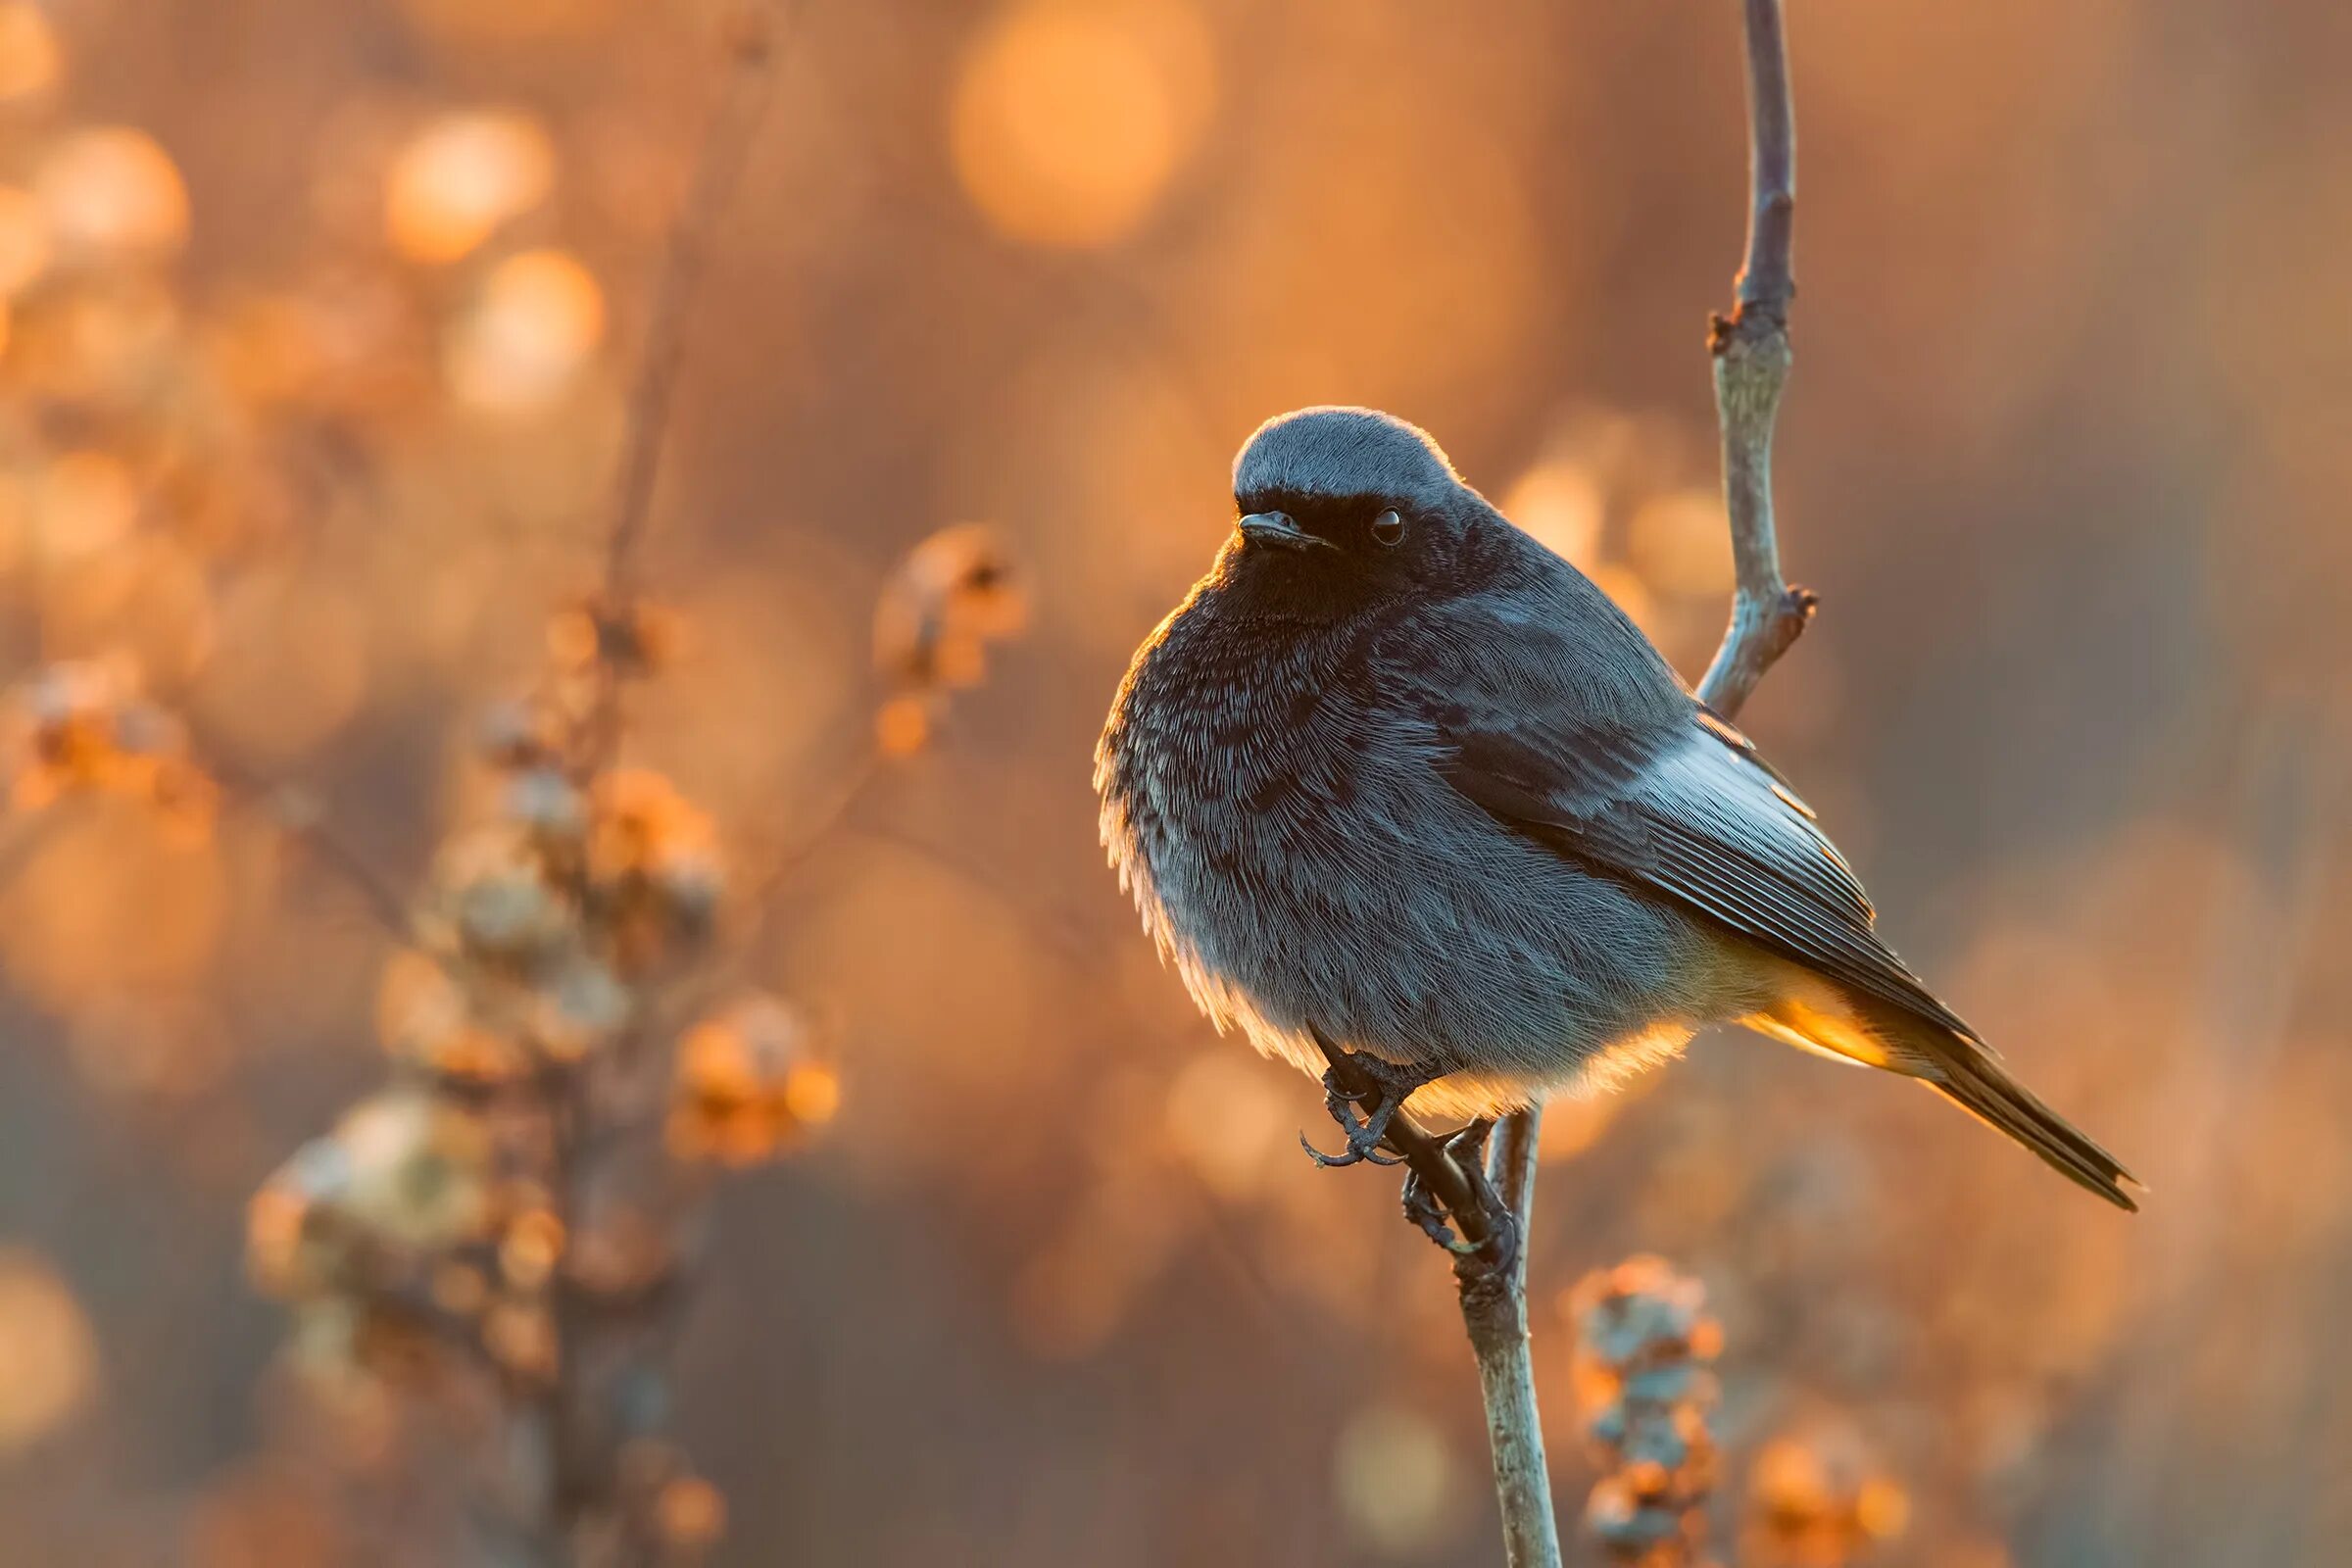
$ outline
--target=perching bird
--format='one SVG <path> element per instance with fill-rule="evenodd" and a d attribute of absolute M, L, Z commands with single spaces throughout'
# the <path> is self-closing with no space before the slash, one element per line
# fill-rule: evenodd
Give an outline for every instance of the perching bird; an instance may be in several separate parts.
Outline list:
<path fill-rule="evenodd" d="M 1369 1155 L 1398 1102 L 1421 1114 L 1486 1119 L 1546 1096 L 1592 1092 L 1677 1054 L 1700 1025 L 1730 1019 L 1805 1049 L 1922 1080 L 2114 1204 L 2135 1209 L 2123 1165 L 2027 1090 L 1877 936 L 1871 903 L 1811 811 L 1742 734 L 1694 699 L 1641 630 L 1578 569 L 1498 514 L 1419 428 L 1370 410 L 1318 407 L 1276 417 L 1251 435 L 1234 468 L 1238 522 L 1207 573 L 1136 653 L 1095 755 L 1103 842 L 1148 929 L 1219 1030 L 1237 1024 L 1262 1052 L 1324 1075 L 1328 1041 L 1376 1070 L 1380 1103 L 1350 1134 L 1348 1158 Z"/>

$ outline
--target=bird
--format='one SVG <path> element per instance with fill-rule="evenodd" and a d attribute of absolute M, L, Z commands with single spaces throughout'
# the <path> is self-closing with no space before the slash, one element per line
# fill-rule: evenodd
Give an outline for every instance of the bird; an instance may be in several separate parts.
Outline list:
<path fill-rule="evenodd" d="M 1237 1029 L 1263 1054 L 1322 1077 L 1349 1146 L 1327 1164 L 1375 1158 L 1396 1110 L 1481 1125 L 1533 1102 L 1603 1092 L 1677 1055 L 1701 1026 L 1731 1021 L 1815 1054 L 1915 1079 L 2013 1139 L 2076 1184 L 2129 1211 L 2138 1183 L 2115 1156 L 2035 1097 L 1877 934 L 1874 906 L 1808 806 L 1741 731 L 1695 697 L 1642 630 L 1576 566 L 1501 515 L 1417 425 L 1367 408 L 1311 407 L 1271 418 L 1247 439 L 1233 466 L 1235 525 L 1192 590 L 1144 641 L 1121 681 L 1094 755 L 1102 842 L 1151 939 L 1220 1033 Z M 1336 1076 L 1342 1056 L 1361 1070 L 1353 1090 Z"/>

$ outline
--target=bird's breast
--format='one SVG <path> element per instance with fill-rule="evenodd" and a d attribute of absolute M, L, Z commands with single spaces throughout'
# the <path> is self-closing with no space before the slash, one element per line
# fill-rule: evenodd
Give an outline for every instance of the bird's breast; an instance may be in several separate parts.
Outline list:
<path fill-rule="evenodd" d="M 1201 941 L 1208 925 L 1247 904 L 1282 906 L 1320 881 L 1334 856 L 1345 854 L 1352 815 L 1364 803 L 1366 780 L 1387 765 L 1376 724 L 1342 676 L 1339 660 L 1307 639 L 1274 636 L 1220 623 L 1213 612 L 1197 605 L 1169 618 L 1141 651 L 1120 689 L 1097 755 L 1104 844 L 1151 923 L 1163 935 Z"/>
<path fill-rule="evenodd" d="M 1255 995 L 1339 991 L 1341 969 L 1360 961 L 1402 975 L 1444 950 L 1434 929 L 1459 908 L 1482 868 L 1473 813 L 1438 774 L 1425 729 L 1385 709 L 1340 660 L 1319 663 L 1294 650 L 1190 649 L 1179 627 L 1138 661 L 1106 729 L 1100 760 L 1104 843 L 1150 928 L 1214 1011 L 1215 979 Z"/>

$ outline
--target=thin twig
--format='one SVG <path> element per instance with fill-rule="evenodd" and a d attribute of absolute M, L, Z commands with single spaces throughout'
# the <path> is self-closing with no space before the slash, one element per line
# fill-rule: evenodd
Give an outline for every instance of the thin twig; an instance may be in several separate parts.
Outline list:
<path fill-rule="evenodd" d="M 1816 607 L 1814 595 L 1783 579 L 1771 493 L 1771 448 L 1779 405 L 1790 363 L 1787 320 L 1795 290 L 1792 258 L 1796 144 L 1781 0 L 1743 0 L 1750 149 L 1750 209 L 1743 265 L 1736 280 L 1733 313 L 1712 318 L 1709 337 L 1720 427 L 1725 497 L 1736 565 L 1736 593 L 1727 633 L 1696 693 L 1727 719 L 1737 713 L 1767 669 L 1795 642 Z M 1465 1324 L 1480 1369 L 1509 1568 L 1557 1568 L 1561 1560 L 1527 1340 L 1524 1246 L 1514 1249 L 1505 1266 L 1481 1273 L 1457 1267 Z M 1509 1206 L 1517 1238 L 1529 1236 L 1542 1107 L 1539 1103 L 1505 1117 L 1490 1141 L 1488 1182 Z M 1423 1176 L 1462 1225 L 1469 1221 L 1451 1195 Z"/>
<path fill-rule="evenodd" d="M 713 235 L 731 204 L 774 86 L 773 64 L 790 0 L 758 0 L 729 24 L 728 45 L 732 63 L 719 104 L 705 132 L 689 189 L 671 225 L 667 250 L 655 285 L 635 382 L 627 405 L 624 443 L 613 495 L 598 616 L 625 622 L 636 596 L 638 556 L 656 492 L 691 309 L 707 265 Z M 610 760 L 619 741 L 620 662 L 600 635 L 598 697 L 590 725 L 591 772 Z"/>
<path fill-rule="evenodd" d="M 712 234 L 730 203 L 772 88 L 772 60 L 784 4 L 777 0 L 762 11 L 748 12 L 729 39 L 733 61 L 722 100 L 707 129 L 690 189 L 673 222 L 667 253 L 653 296 L 637 378 L 628 406 L 627 436 L 616 487 L 606 563 L 606 587 L 624 598 L 633 586 L 635 560 L 657 482 L 679 367 L 683 362 L 686 319 L 707 263 Z"/>
<path fill-rule="evenodd" d="M 1532 1210 L 1536 1117 L 1524 1111 L 1505 1118 L 1491 1135 L 1489 1190 L 1485 1192 L 1456 1158 L 1451 1141 L 1427 1131 L 1409 1111 L 1397 1110 L 1384 1137 L 1446 1212 L 1460 1239 L 1453 1251 L 1461 1312 L 1479 1370 L 1509 1568 L 1558 1568 L 1561 1561 L 1528 1343 L 1525 1286 L 1525 1223 Z M 1343 1090 L 1369 1090 L 1351 1056 L 1318 1033 L 1315 1037 Z"/>
<path fill-rule="evenodd" d="M 189 761 L 231 803 L 259 813 L 357 895 L 374 923 L 396 944 L 431 955 L 446 967 L 448 961 L 419 932 L 413 901 L 401 891 L 397 882 L 338 830 L 326 813 L 325 805 L 295 784 L 269 776 L 238 760 L 217 738 L 198 726 L 196 701 L 209 665 L 177 693 L 172 704 L 185 729 Z"/>
<path fill-rule="evenodd" d="M 433 951 L 418 932 L 410 900 L 403 896 L 394 881 L 338 832 L 316 804 L 303 800 L 294 787 L 270 781 L 230 760 L 215 747 L 199 751 L 197 763 L 229 799 L 264 813 L 271 824 L 304 848 L 362 900 L 376 924 L 396 943 L 424 952 Z"/>
<path fill-rule="evenodd" d="M 745 912 L 724 951 L 662 998 L 647 1032 L 659 1036 L 669 1035 L 709 1009 L 730 988 L 747 984 L 747 971 L 755 968 L 792 874 L 832 838 L 886 770 L 881 752 L 869 748 L 841 778 L 831 796 L 775 855 L 739 902 Z"/>
<path fill-rule="evenodd" d="M 621 740 L 621 686 L 640 662 L 635 623 L 638 557 L 651 511 L 686 340 L 687 322 L 716 230 L 729 207 L 774 86 L 773 63 L 787 0 L 758 0 L 730 22 L 727 39 L 730 66 L 721 97 L 703 137 L 689 190 L 671 223 L 666 252 L 653 293 L 635 384 L 627 406 L 625 440 L 615 486 L 597 618 L 595 698 L 585 726 L 587 745 L 576 762 L 590 778 L 612 763 Z M 618 1438 L 613 1422 L 594 1407 L 602 1396 L 587 1367 L 585 1301 L 569 1271 L 560 1271 L 552 1285 L 558 1341 L 557 1371 L 537 1408 L 552 1471 L 548 1530 L 559 1554 L 565 1552 L 580 1521 L 605 1497 L 614 1479 Z M 585 1079 L 568 1075 L 550 1098 L 549 1183 L 565 1235 L 577 1232 L 593 1105 Z"/>
<path fill-rule="evenodd" d="M 1699 697 L 1727 718 L 1736 715 L 1765 671 L 1794 643 L 1817 606 L 1813 593 L 1789 586 L 1782 575 L 1771 489 L 1772 443 L 1779 405 L 1791 361 L 1787 319 L 1795 289 L 1792 262 L 1795 142 L 1781 0 L 1744 0 L 1750 120 L 1751 198 L 1744 265 L 1737 280 L 1733 314 L 1711 318 L 1709 340 L 1720 424 L 1724 488 L 1738 582 L 1730 627 L 1698 689 Z"/>
<path fill-rule="evenodd" d="M 1795 145 L 1793 116 L 1781 0 L 1744 0 L 1748 103 L 1750 120 L 1751 202 L 1744 265 L 1735 283 L 1740 309 L 1761 311 L 1783 326 L 1795 290 L 1792 260 Z"/>
<path fill-rule="evenodd" d="M 763 936 L 786 883 L 813 853 L 826 844 L 883 774 L 885 759 L 879 750 L 869 746 L 839 778 L 831 795 L 775 855 L 748 895 L 749 914 L 738 943 L 741 950 L 749 954 Z"/>

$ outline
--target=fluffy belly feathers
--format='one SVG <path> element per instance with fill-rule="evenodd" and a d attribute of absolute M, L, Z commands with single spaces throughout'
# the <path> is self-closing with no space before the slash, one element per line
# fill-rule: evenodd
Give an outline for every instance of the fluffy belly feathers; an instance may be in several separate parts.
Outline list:
<path fill-rule="evenodd" d="M 1710 974 L 1729 974 L 1731 954 L 1693 953 L 1691 928 L 1609 879 L 1586 874 L 1534 845 L 1499 835 L 1432 772 L 1420 779 L 1372 758 L 1345 791 L 1258 786 L 1255 811 L 1203 810 L 1200 797 L 1153 788 L 1161 771 L 1125 759 L 1130 788 L 1104 790 L 1102 839 L 1152 936 L 1219 1031 L 1238 1029 L 1262 1053 L 1319 1078 L 1326 1065 L 1310 1027 L 1346 1049 L 1438 1066 L 1447 1075 L 1413 1096 L 1414 1109 L 1441 1118 L 1494 1115 L 1547 1095 L 1597 1092 L 1677 1054 L 1703 1020 L 1724 1014 L 1731 997 L 1684 995 Z"/>

